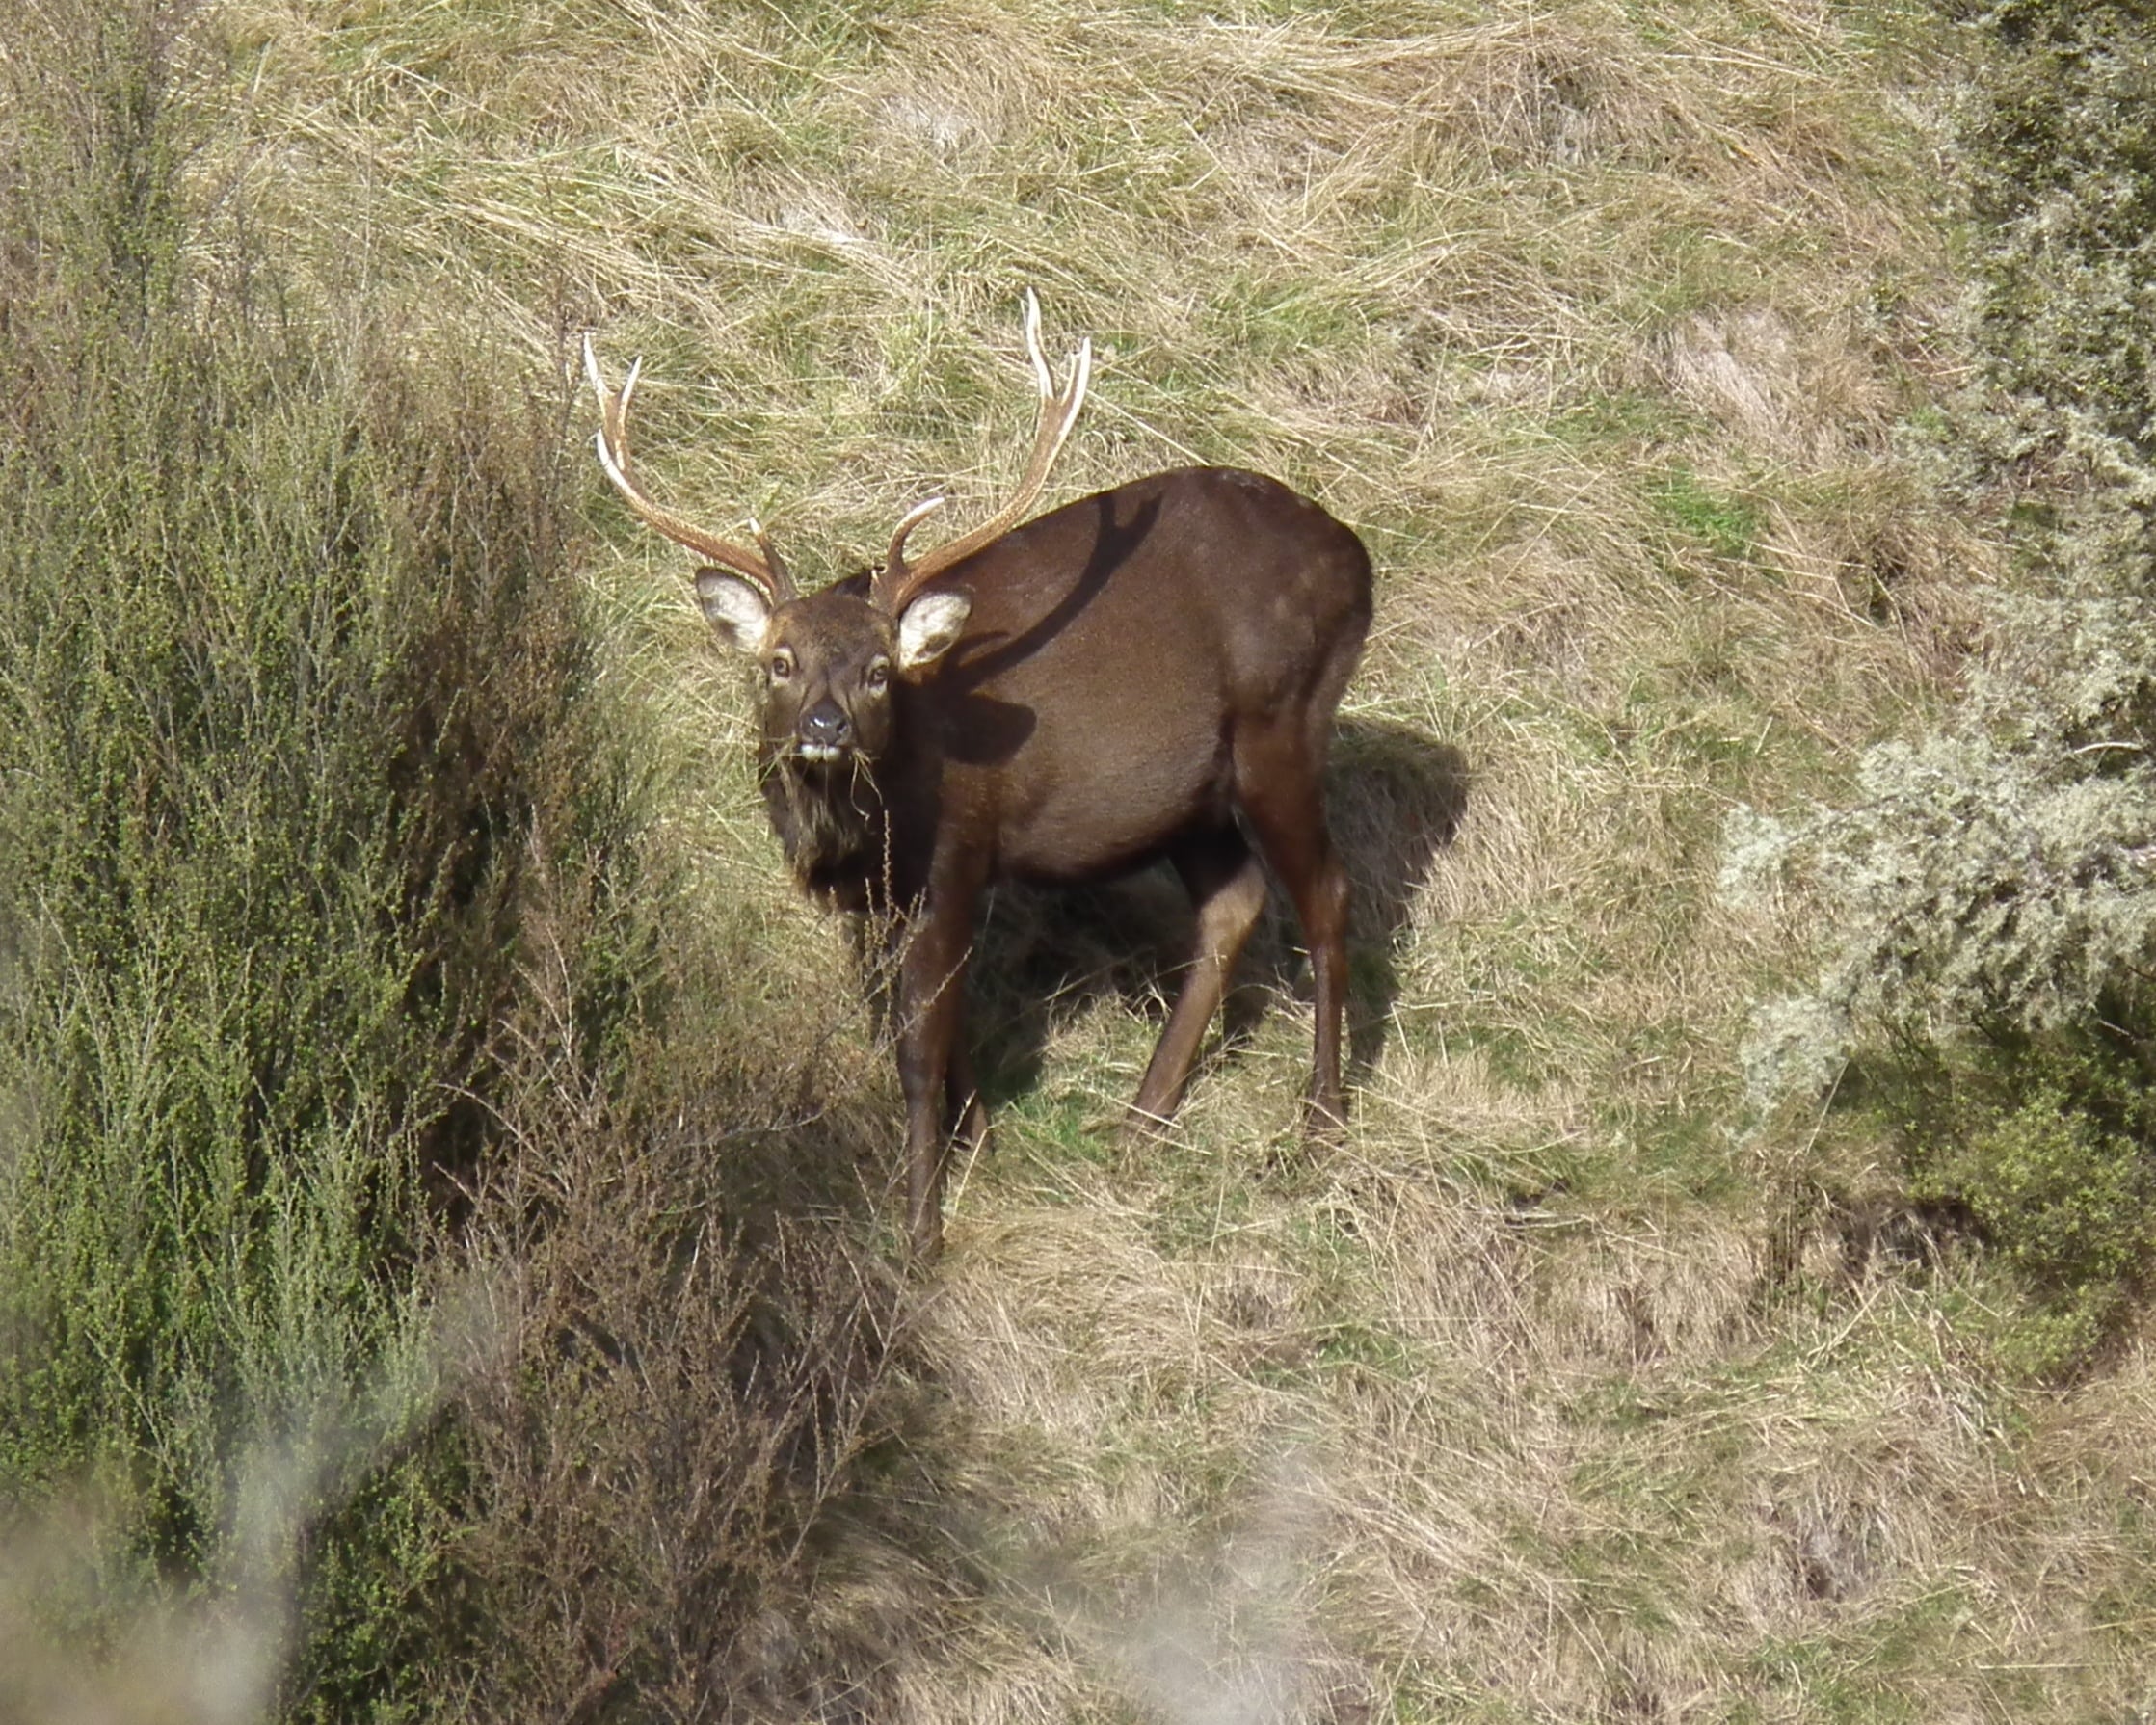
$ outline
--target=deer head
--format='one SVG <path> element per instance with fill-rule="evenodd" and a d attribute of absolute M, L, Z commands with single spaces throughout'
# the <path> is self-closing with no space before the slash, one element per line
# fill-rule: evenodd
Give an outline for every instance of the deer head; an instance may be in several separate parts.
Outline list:
<path fill-rule="evenodd" d="M 642 361 L 634 365 L 618 394 L 607 386 L 588 335 L 583 347 L 588 376 L 602 407 L 597 452 L 610 478 L 638 518 L 705 560 L 694 578 L 700 605 L 724 644 L 759 661 L 764 677 L 761 716 L 763 758 L 819 769 L 874 761 L 890 748 L 893 731 L 892 680 L 925 678 L 961 636 L 972 604 L 963 592 L 923 590 L 932 579 L 1000 538 L 1029 512 L 1079 411 L 1090 376 L 1090 341 L 1079 344 L 1065 386 L 1058 390 L 1040 345 L 1040 309 L 1030 289 L 1026 295 L 1025 338 L 1039 395 L 1039 415 L 1030 458 L 1014 494 L 991 518 L 913 563 L 905 556 L 908 538 L 944 501 L 932 497 L 902 517 L 864 595 L 853 582 L 801 596 L 764 529 L 749 521 L 755 550 L 704 530 L 650 499 L 632 474 L 626 423 Z"/>

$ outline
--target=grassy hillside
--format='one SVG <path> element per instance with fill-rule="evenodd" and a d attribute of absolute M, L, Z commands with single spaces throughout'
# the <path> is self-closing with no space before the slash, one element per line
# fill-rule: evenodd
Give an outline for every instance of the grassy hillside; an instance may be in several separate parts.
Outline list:
<path fill-rule="evenodd" d="M 1376 627 L 1344 712 L 1332 798 L 1357 883 L 1354 1119 L 1341 1146 L 1305 1156 L 1292 1135 L 1310 1032 L 1290 927 L 1271 929 L 1168 1146 L 1126 1153 L 1111 1130 L 1148 1055 L 1182 914 L 1158 881 L 1061 903 L 1004 893 L 982 942 L 973 1018 L 999 1139 L 955 1178 L 946 1261 L 900 1298 L 882 1276 L 900 1127 L 893 1080 L 837 928 L 792 896 L 747 776 L 748 689 L 693 616 L 681 555 L 634 528 L 579 452 L 590 403 L 536 436 L 599 731 L 629 750 L 620 810 L 508 968 L 467 1227 L 411 1283 L 448 1435 L 404 1503 L 409 1591 L 300 1621 L 282 1704 L 327 1716 L 1106 1720 L 2125 1717 L 2150 1706 L 2156 1568 L 2141 1464 L 2155 1380 L 2136 1336 L 2074 1389 L 2032 1387 L 2001 1360 L 2015 1287 L 1912 1218 L 1894 1141 L 1872 1116 L 1807 1105 L 1754 1112 L 1739 1056 L 1753 1004 L 1808 970 L 1822 912 L 1801 894 L 1735 909 L 1716 893 L 1730 811 L 1847 796 L 1860 748 L 1921 722 L 1956 683 L 1999 549 L 2001 493 L 1942 483 L 1970 377 L 1946 136 L 1959 43 L 1930 8 L 1726 3 L 780 5 L 221 0 L 185 23 L 186 203 L 185 267 L 205 284 L 274 269 L 279 329 L 328 344 L 361 317 L 423 400 L 473 377 L 560 402 L 572 331 L 645 366 L 639 453 L 653 490 L 714 522 L 759 516 L 808 577 L 854 568 L 920 495 L 948 492 L 954 522 L 1008 484 L 1030 422 L 1017 307 L 1036 288 L 1056 348 L 1090 333 L 1100 360 L 1055 498 L 1188 459 L 1265 467 L 1359 526 L 1380 568 Z M 325 1513 L 383 1488 L 362 1465 Z M 466 1318 L 508 1288 L 516 1322 Z"/>

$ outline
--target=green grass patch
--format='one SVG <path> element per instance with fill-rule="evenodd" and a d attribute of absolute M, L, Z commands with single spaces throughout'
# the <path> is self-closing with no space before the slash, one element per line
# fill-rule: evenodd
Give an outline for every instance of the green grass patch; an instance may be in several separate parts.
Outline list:
<path fill-rule="evenodd" d="M 1719 559 L 1733 564 L 1750 561 L 1759 538 L 1760 525 L 1756 510 L 1747 500 L 1709 486 L 1690 467 L 1681 464 L 1671 467 L 1648 486 L 1647 494 L 1661 517 L 1698 542 Z"/>

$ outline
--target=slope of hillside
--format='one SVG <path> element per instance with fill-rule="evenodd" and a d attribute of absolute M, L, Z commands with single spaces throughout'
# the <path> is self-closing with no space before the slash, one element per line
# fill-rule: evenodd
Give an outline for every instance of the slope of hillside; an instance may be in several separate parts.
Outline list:
<path fill-rule="evenodd" d="M 597 1627 L 565 1593 L 524 1632 L 562 1640 L 547 1703 L 566 1716 L 1064 1720 L 2122 1717 L 2156 1701 L 2136 1652 L 2156 1616 L 2156 1566 L 2130 1434 L 2147 1431 L 2152 1377 L 2138 1346 L 2070 1394 L 2016 1385 L 1987 1346 L 1991 1284 L 1896 1226 L 1889 1152 L 1859 1117 L 1750 1113 L 1737 1053 L 1753 1003 L 1805 966 L 1811 906 L 1724 907 L 1715 894 L 1725 816 L 1845 792 L 1857 750 L 1920 716 L 1956 678 L 1996 523 L 1936 482 L 1941 407 L 1966 376 L 1941 142 L 1953 46 L 1929 8 L 1698 0 L 1284 5 L 914 0 L 902 6 L 225 0 L 208 12 L 235 120 L 192 164 L 297 279 L 296 317 L 357 298 L 390 307 L 418 347 L 548 382 L 588 327 L 616 367 L 643 354 L 639 457 L 654 491 L 715 523 L 758 515 L 812 579 L 866 561 L 912 501 L 945 491 L 957 524 L 1009 482 L 1030 422 L 1018 303 L 1038 290 L 1054 350 L 1091 334 L 1097 381 L 1053 484 L 1055 500 L 1187 459 L 1264 467 L 1359 526 L 1380 569 L 1376 628 L 1344 712 L 1331 795 L 1356 877 L 1354 1118 L 1341 1145 L 1306 1154 L 1293 1135 L 1310 1029 L 1290 923 L 1270 927 L 1168 1145 L 1132 1152 L 1112 1131 L 1149 1050 L 1183 914 L 1158 881 L 1061 901 L 1003 893 L 979 949 L 974 1018 L 998 1140 L 953 1178 L 947 1259 L 903 1301 L 866 1429 L 771 1597 L 718 1657 L 675 1632 L 686 1595 Z M 812 1134 L 840 1121 L 870 1196 L 898 1176 L 896 1087 L 838 929 L 793 898 L 748 778 L 749 688 L 693 616 L 682 557 L 630 523 L 593 468 L 586 481 L 600 674 L 652 726 L 651 794 L 727 1052 Z M 669 1511 L 565 1464 L 570 1521 Z M 636 1201 L 668 1211 L 665 1168 Z"/>

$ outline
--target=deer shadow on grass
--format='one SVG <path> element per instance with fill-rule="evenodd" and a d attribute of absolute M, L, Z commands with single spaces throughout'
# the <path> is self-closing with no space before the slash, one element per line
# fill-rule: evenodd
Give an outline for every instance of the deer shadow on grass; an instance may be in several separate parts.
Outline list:
<path fill-rule="evenodd" d="M 1414 905 L 1467 816 L 1473 775 L 1462 751 L 1392 720 L 1353 719 L 1340 726 L 1327 777 L 1328 808 L 1333 836 L 1347 867 L 1353 892 L 1349 940 L 1349 1071 L 1358 1079 L 1375 1065 L 1400 987 L 1400 960 L 1412 936 L 1410 918 Z"/>
<path fill-rule="evenodd" d="M 1058 1030 L 1106 999 L 1161 1022 L 1191 954 L 1196 923 L 1188 900 L 1173 871 L 1161 862 L 1111 882 L 1075 889 L 998 885 L 975 936 L 967 1022 L 984 1096 L 993 1109 L 1031 1091 L 1043 1080 L 1046 1048 Z M 1369 1072 L 1379 1053 L 1400 986 L 1399 966 L 1414 903 L 1466 815 L 1472 776 L 1461 751 L 1397 722 L 1358 718 L 1339 723 L 1325 778 L 1329 826 L 1352 884 L 1345 1074 L 1351 1084 Z M 1276 880 L 1199 1072 L 1240 1046 L 1284 994 L 1307 994 L 1308 965 L 1293 911 Z"/>

